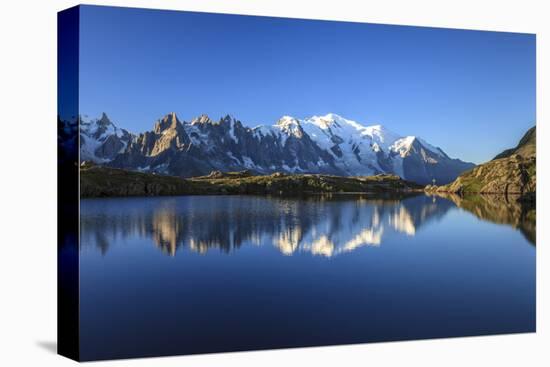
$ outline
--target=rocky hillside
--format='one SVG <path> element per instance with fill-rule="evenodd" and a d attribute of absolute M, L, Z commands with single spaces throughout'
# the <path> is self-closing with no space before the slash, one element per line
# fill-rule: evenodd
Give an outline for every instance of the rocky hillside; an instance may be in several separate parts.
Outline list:
<path fill-rule="evenodd" d="M 508 149 L 497 155 L 493 160 L 510 157 L 515 154 L 524 157 L 535 157 L 536 153 L 536 125 L 528 130 L 520 140 L 519 144 L 514 148 Z"/>
<path fill-rule="evenodd" d="M 519 194 L 523 199 L 534 200 L 536 189 L 536 135 L 535 126 L 525 134 L 516 148 L 509 149 L 496 156 L 494 159 L 460 175 L 455 181 L 450 184 L 437 187 L 429 186 L 425 189 L 428 191 L 433 191 L 457 193 L 461 194 L 468 193 L 509 194 Z"/>
<path fill-rule="evenodd" d="M 135 135 L 117 127 L 104 115 L 99 119 L 81 123 L 81 159 L 116 168 L 183 177 L 205 175 L 212 171 L 228 171 L 253 170 L 264 175 L 276 172 L 349 176 L 367 176 L 379 174 L 392 174 L 423 184 L 431 183 L 434 179 L 439 183 L 449 183 L 466 170 L 472 168 L 473 164 L 450 158 L 443 150 L 428 143 L 419 137 L 399 135 L 380 125 L 366 126 L 334 114 L 299 119 L 286 115 L 270 126 L 264 125 L 251 128 L 229 115 L 215 121 L 204 115 L 187 122 L 179 120 L 175 113 L 170 113 L 156 122 L 152 130 Z"/>
<path fill-rule="evenodd" d="M 407 193 L 415 191 L 422 192 L 422 186 L 401 179 L 397 176 L 391 175 L 380 175 L 365 177 L 344 177 L 325 175 L 276 173 L 269 175 L 253 175 L 249 172 L 234 172 L 230 173 L 214 172 L 206 176 L 185 179 L 179 177 L 137 172 L 92 165 L 83 165 L 80 170 L 81 197 L 142 196 L 187 195 L 244 194 L 263 194 L 290 195 L 312 193 Z"/>

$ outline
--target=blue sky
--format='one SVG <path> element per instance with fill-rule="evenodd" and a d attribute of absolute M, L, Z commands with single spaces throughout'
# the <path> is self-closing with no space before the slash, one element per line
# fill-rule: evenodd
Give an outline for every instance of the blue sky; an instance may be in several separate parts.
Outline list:
<path fill-rule="evenodd" d="M 272 124 L 284 114 L 300 118 L 332 112 L 365 124 L 381 124 L 402 135 L 416 135 L 444 149 L 449 155 L 478 163 L 488 160 L 504 149 L 515 145 L 523 133 L 535 123 L 535 35 L 473 31 L 277 18 L 178 12 L 106 7 L 83 6 L 81 14 L 80 85 L 80 111 L 93 117 L 105 111 L 117 125 L 133 132 L 150 131 L 156 119 L 174 110 L 182 120 L 187 120 L 204 113 L 215 119 L 229 113 L 248 125 Z"/>

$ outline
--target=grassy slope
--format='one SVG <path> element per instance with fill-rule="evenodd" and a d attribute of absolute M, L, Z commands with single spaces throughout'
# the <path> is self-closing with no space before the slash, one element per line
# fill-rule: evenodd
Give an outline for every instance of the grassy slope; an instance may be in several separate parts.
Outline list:
<path fill-rule="evenodd" d="M 304 193 L 399 192 L 417 190 L 421 190 L 422 186 L 402 180 L 398 176 L 388 175 L 381 175 L 365 177 L 345 177 L 322 175 L 311 175 L 307 174 L 291 175 L 277 173 L 270 175 L 255 176 L 244 173 L 220 173 L 213 175 L 188 179 L 184 179 L 176 177 L 150 174 L 103 167 L 95 166 L 80 169 L 81 191 L 81 197 L 139 196 L 226 194 L 300 194 Z"/>

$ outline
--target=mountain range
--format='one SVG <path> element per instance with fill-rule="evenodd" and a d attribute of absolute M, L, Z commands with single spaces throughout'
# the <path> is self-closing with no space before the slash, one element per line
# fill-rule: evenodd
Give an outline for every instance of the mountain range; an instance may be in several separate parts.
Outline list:
<path fill-rule="evenodd" d="M 295 173 L 315 173 L 348 176 L 366 176 L 384 173 L 397 175 L 407 180 L 423 184 L 433 183 L 444 184 L 451 182 L 461 173 L 474 167 L 474 164 L 451 158 L 441 149 L 416 136 L 403 136 L 393 132 L 381 125 L 366 126 L 335 114 L 299 119 L 286 115 L 270 126 L 247 127 L 240 121 L 229 115 L 215 121 L 204 114 L 188 122 L 179 120 L 175 113 L 170 113 L 158 120 L 150 131 L 135 134 L 116 126 L 104 112 L 99 119 L 80 118 L 80 159 L 111 167 L 153 173 L 185 177 L 205 175 L 212 171 L 231 171 L 248 170 L 263 174 L 278 172 Z"/>

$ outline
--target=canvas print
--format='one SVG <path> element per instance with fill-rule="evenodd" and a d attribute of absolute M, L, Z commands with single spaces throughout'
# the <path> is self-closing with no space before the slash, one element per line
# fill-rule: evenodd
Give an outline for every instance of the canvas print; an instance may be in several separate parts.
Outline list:
<path fill-rule="evenodd" d="M 78 6 L 59 13 L 58 87 L 59 193 L 59 353 L 77 360 L 96 360 L 516 333 L 535 332 L 536 178 L 535 34 L 514 33 L 96 6 Z"/>

